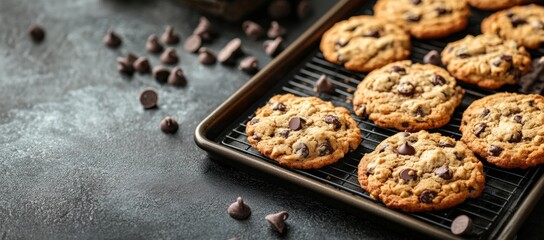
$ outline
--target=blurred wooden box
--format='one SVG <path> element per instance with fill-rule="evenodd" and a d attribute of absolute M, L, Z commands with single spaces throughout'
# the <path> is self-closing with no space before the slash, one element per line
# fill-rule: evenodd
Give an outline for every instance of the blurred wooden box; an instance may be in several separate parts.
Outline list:
<path fill-rule="evenodd" d="M 222 17 L 226 19 L 231 21 L 235 21 L 239 20 L 246 15 L 251 12 L 265 5 L 270 0 L 181 0 L 181 2 L 185 3 L 193 7 L 211 14 Z"/>

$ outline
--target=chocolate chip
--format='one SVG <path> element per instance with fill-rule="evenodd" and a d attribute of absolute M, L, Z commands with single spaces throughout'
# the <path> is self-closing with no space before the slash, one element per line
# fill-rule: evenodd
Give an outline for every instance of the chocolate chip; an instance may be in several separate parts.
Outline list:
<path fill-rule="evenodd" d="M 245 34 L 250 38 L 254 40 L 257 40 L 263 36 L 264 32 L 263 28 L 258 24 L 252 21 L 244 21 L 242 25 L 242 28 Z"/>
<path fill-rule="evenodd" d="M 289 128 L 292 130 L 296 131 L 302 129 L 304 124 L 306 123 L 305 119 L 298 117 L 294 117 L 290 119 L 289 124 Z"/>
<path fill-rule="evenodd" d="M 126 58 L 127 62 L 132 65 L 138 58 L 138 56 L 131 52 L 128 52 Z"/>
<path fill-rule="evenodd" d="M 437 50 L 433 50 L 431 51 L 430 51 L 424 56 L 423 61 L 424 63 L 429 64 L 435 65 L 438 66 L 442 65 L 441 58 L 440 60 L 440 55 Z"/>
<path fill-rule="evenodd" d="M 284 36 L 286 32 L 285 28 L 281 27 L 277 21 L 272 21 L 270 25 L 270 27 L 267 32 L 267 36 L 270 38 L 276 38 L 282 36 Z"/>
<path fill-rule="evenodd" d="M 155 34 L 151 34 L 148 38 L 146 42 L 146 50 L 149 52 L 154 53 L 158 53 L 162 52 L 164 48 L 163 47 L 160 43 L 157 36 Z"/>
<path fill-rule="evenodd" d="M 160 122 L 160 127 L 161 131 L 167 134 L 172 134 L 176 133 L 179 127 L 179 126 L 176 120 L 171 117 L 167 116 Z"/>
<path fill-rule="evenodd" d="M 119 47 L 122 43 L 122 41 L 120 37 L 114 32 L 110 29 L 104 37 L 103 39 L 103 43 L 107 46 L 111 48 L 115 48 Z"/>
<path fill-rule="evenodd" d="M 148 89 L 144 89 L 140 94 L 139 100 L 144 109 L 149 109 L 154 108 L 157 106 L 158 98 L 158 94 L 156 90 L 151 88 L 146 88 Z"/>
<path fill-rule="evenodd" d="M 29 34 L 32 40 L 37 43 L 42 42 L 44 39 L 46 34 L 44 29 L 40 26 L 36 25 L 31 25 L 28 29 L 27 31 Z M 119 40 L 119 44 L 116 46 L 110 46 L 112 47 L 116 47 L 120 45 L 120 38 Z M 106 44 L 107 45 L 109 46 L 110 45 Z M 109 31 L 108 33 L 110 33 Z M 107 34 L 106 36 L 108 36 Z M 106 43 L 105 41 L 104 43 Z"/>
<path fill-rule="evenodd" d="M 170 74 L 170 70 L 168 68 L 161 66 L 157 66 L 153 68 L 153 73 L 154 77 L 157 82 L 162 84 L 166 83 Z"/>
<path fill-rule="evenodd" d="M 297 8 L 297 15 L 299 19 L 304 19 L 308 17 L 312 13 L 313 9 L 312 5 L 310 0 L 301 0 L 298 5 Z"/>
<path fill-rule="evenodd" d="M 337 129 L 341 127 L 341 123 L 338 117 L 333 115 L 327 115 L 324 117 L 324 121 L 328 124 L 332 124 L 334 127 L 334 129 Z"/>
<path fill-rule="evenodd" d="M 421 18 L 421 16 L 417 14 L 410 14 L 406 16 L 406 19 L 409 21 L 414 22 L 418 22 Z"/>
<path fill-rule="evenodd" d="M 455 143 L 450 141 L 451 140 L 440 140 L 438 145 L 443 148 L 451 148 L 455 147 Z"/>
<path fill-rule="evenodd" d="M 205 17 L 200 17 L 198 26 L 194 29 L 193 34 L 194 35 L 198 35 L 204 41 L 209 41 L 211 38 L 213 34 L 213 32 L 210 21 Z"/>
<path fill-rule="evenodd" d="M 420 117 L 424 117 L 426 115 L 421 107 L 418 107 L 416 110 L 415 115 Z"/>
<path fill-rule="evenodd" d="M 482 133 L 484 133 L 487 127 L 487 124 L 485 123 L 478 123 L 480 124 L 476 124 L 473 128 L 473 132 L 476 137 L 480 137 Z"/>
<path fill-rule="evenodd" d="M 281 234 L 283 234 L 285 230 L 285 221 L 288 219 L 289 215 L 287 211 L 282 211 L 275 214 L 271 214 L 266 216 L 265 219 L 270 223 L 274 230 Z"/>
<path fill-rule="evenodd" d="M 440 85 L 441 86 L 447 83 L 446 79 L 440 75 L 434 75 L 431 79 L 431 83 L 436 86 L 436 85 Z"/>
<path fill-rule="evenodd" d="M 406 69 L 400 66 L 394 65 L 396 66 L 392 66 L 391 68 L 391 72 L 393 73 L 397 73 L 401 75 L 407 74 L 406 73 Z"/>
<path fill-rule="evenodd" d="M 437 196 L 437 192 L 432 190 L 423 190 L 419 198 L 420 202 L 429 204 L 433 202 L 433 199 Z"/>
<path fill-rule="evenodd" d="M 512 134 L 511 138 L 508 141 L 511 143 L 517 143 L 521 141 L 522 139 L 522 132 L 520 131 L 517 132 Z"/>
<path fill-rule="evenodd" d="M 228 207 L 227 211 L 230 216 L 231 217 L 238 220 L 242 220 L 246 219 L 250 216 L 251 212 L 251 208 L 246 204 L 244 202 L 242 198 L 243 197 L 238 197 L 237 200 Z"/>
<path fill-rule="evenodd" d="M 381 35 L 379 31 L 377 30 L 372 30 L 365 32 L 363 35 L 364 37 L 368 37 L 379 38 Z"/>
<path fill-rule="evenodd" d="M 458 235 L 468 235 L 472 232 L 473 226 L 471 218 L 465 215 L 459 215 L 452 221 L 450 230 L 453 234 Z"/>
<path fill-rule="evenodd" d="M 323 156 L 328 155 L 333 153 L 334 151 L 331 146 L 330 143 L 326 142 L 325 142 L 318 144 L 317 151 L 319 156 Z"/>
<path fill-rule="evenodd" d="M 321 75 L 315 84 L 314 91 L 318 93 L 334 93 L 335 86 L 334 85 L 326 75 Z"/>
<path fill-rule="evenodd" d="M 141 74 L 145 74 L 150 72 L 151 68 L 150 64 L 147 58 L 143 57 L 140 57 L 136 59 L 133 64 L 133 69 L 134 67 L 135 71 Z"/>
<path fill-rule="evenodd" d="M 522 18 L 515 15 L 511 17 L 511 22 L 513 27 L 516 27 L 523 24 L 526 24 L 527 22 L 526 20 Z"/>
<path fill-rule="evenodd" d="M 415 87 L 412 83 L 408 82 L 401 82 L 397 87 L 397 91 L 402 95 L 407 96 L 411 96 L 413 95 L 415 91 Z"/>
<path fill-rule="evenodd" d="M 280 134 L 281 137 L 286 138 L 289 136 L 290 131 L 286 129 L 285 129 L 281 131 Z"/>
<path fill-rule="evenodd" d="M 407 122 L 403 122 L 402 121 L 401 126 L 405 128 L 409 127 L 409 123 Z"/>
<path fill-rule="evenodd" d="M 471 55 L 467 53 L 467 49 L 463 47 L 464 48 L 457 49 L 455 53 L 456 55 L 457 56 L 463 59 L 471 57 L 469 56 Z"/>
<path fill-rule="evenodd" d="M 261 121 L 257 118 L 253 118 L 249 123 L 251 125 L 253 125 L 260 122 Z"/>
<path fill-rule="evenodd" d="M 508 12 L 507 11 L 505 15 L 509 18 L 512 18 L 515 14 L 513 12 L 509 11 Z"/>
<path fill-rule="evenodd" d="M 456 157 L 456 159 L 460 161 L 464 159 L 465 158 L 464 154 L 460 153 L 456 151 L 455 150 L 454 154 Z"/>
<path fill-rule="evenodd" d="M 492 156 L 498 156 L 502 153 L 503 149 L 502 147 L 494 145 L 491 145 L 489 150 Z"/>
<path fill-rule="evenodd" d="M 514 116 L 513 120 L 514 118 L 514 122 L 515 121 L 518 123 L 522 123 L 523 117 L 521 115 L 518 115 Z"/>
<path fill-rule="evenodd" d="M 285 18 L 289 16 L 291 12 L 291 5 L 288 1 L 284 0 L 274 0 L 269 4 L 268 9 L 268 13 L 270 17 L 277 19 Z"/>
<path fill-rule="evenodd" d="M 170 47 L 169 47 L 161 54 L 160 59 L 162 63 L 167 64 L 176 64 L 179 60 L 179 58 L 174 48 Z"/>
<path fill-rule="evenodd" d="M 202 44 L 202 40 L 200 36 L 198 35 L 191 35 L 185 40 L 183 48 L 188 52 L 194 53 L 198 51 L 200 48 Z"/>
<path fill-rule="evenodd" d="M 278 102 L 274 104 L 272 108 L 274 110 L 282 111 L 282 112 L 286 110 L 286 105 L 282 104 L 284 103 Z"/>
<path fill-rule="evenodd" d="M 481 114 L 482 118 L 483 117 L 487 116 L 490 112 L 490 110 L 486 108 L 485 107 Z"/>
<path fill-rule="evenodd" d="M 238 38 L 234 38 L 226 44 L 226 46 L 219 52 L 218 57 L 219 62 L 224 63 L 231 63 L 235 61 L 236 57 L 238 57 L 242 51 L 241 50 L 241 40 Z"/>
<path fill-rule="evenodd" d="M 448 166 L 442 166 L 440 167 L 435 169 L 434 173 L 439 177 L 445 179 L 445 180 L 449 180 L 452 179 L 453 175 Z"/>
<path fill-rule="evenodd" d="M 447 13 L 450 12 L 446 9 L 441 7 L 438 7 L 434 10 L 439 14 L 437 15 L 442 15 Z"/>
<path fill-rule="evenodd" d="M 411 3 L 414 5 L 419 5 L 421 2 L 421 0 L 411 0 Z"/>
<path fill-rule="evenodd" d="M 402 155 L 415 155 L 416 152 L 414 147 L 412 146 L 407 142 L 406 142 L 400 146 L 396 149 L 397 153 L 401 154 Z"/>
<path fill-rule="evenodd" d="M 186 78 L 181 68 L 179 67 L 174 67 L 167 80 L 168 84 L 175 86 L 185 86 L 187 83 Z"/>
<path fill-rule="evenodd" d="M 127 58 L 123 57 L 118 57 L 117 60 L 117 68 L 120 73 L 128 75 L 132 75 L 134 73 L 134 69 L 133 64 L 129 62 Z"/>
<path fill-rule="evenodd" d="M 343 39 L 338 39 L 335 41 L 335 45 L 342 47 L 346 46 L 348 42 Z"/>
<path fill-rule="evenodd" d="M 259 62 L 257 58 L 253 56 L 247 56 L 241 61 L 238 68 L 243 71 L 249 73 L 254 73 L 258 71 L 259 67 Z"/>
<path fill-rule="evenodd" d="M 168 25 L 165 30 L 161 37 L 161 41 L 166 44 L 176 44 L 179 42 L 179 38 L 178 34 L 174 32 L 174 28 L 170 25 Z"/>
<path fill-rule="evenodd" d="M 413 180 L 417 180 L 417 172 L 415 170 L 408 168 L 407 169 L 403 169 L 399 174 L 400 178 L 408 182 L 409 181 Z"/>
<path fill-rule="evenodd" d="M 504 54 L 500 56 L 500 59 L 507 62 L 512 62 L 512 56 L 510 55 L 506 55 Z"/>
<path fill-rule="evenodd" d="M 390 145 L 386 144 L 382 146 L 378 152 L 381 153 L 385 151 L 387 147 L 390 147 L 388 146 Z"/>
<path fill-rule="evenodd" d="M 283 42 L 283 38 L 281 37 L 277 37 L 276 39 L 272 40 L 268 40 L 263 43 L 263 46 L 265 50 L 265 53 L 270 56 L 274 56 L 278 54 L 279 53 L 281 49 L 281 45 Z"/>
<path fill-rule="evenodd" d="M 295 148 L 295 154 L 297 154 L 304 158 L 308 156 L 309 154 L 309 150 L 305 143 L 298 143 L 296 147 Z"/>
<path fill-rule="evenodd" d="M 258 135 L 254 134 L 253 136 L 252 134 L 252 139 L 254 139 L 256 141 L 260 141 L 261 139 Z"/>
<path fill-rule="evenodd" d="M 199 49 L 199 54 L 198 58 L 200 63 L 206 65 L 210 65 L 215 63 L 216 61 L 216 57 L 213 52 L 209 49 L 205 47 L 203 47 Z"/>
<path fill-rule="evenodd" d="M 366 106 L 365 104 L 361 104 L 356 107 L 356 113 L 362 117 L 360 118 L 367 119 L 368 119 L 369 115 L 366 111 Z"/>

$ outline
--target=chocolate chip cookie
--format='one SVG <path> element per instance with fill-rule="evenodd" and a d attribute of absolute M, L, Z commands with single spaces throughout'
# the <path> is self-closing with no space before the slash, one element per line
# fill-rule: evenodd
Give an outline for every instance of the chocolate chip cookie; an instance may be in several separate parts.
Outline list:
<path fill-rule="evenodd" d="M 406 60 L 389 64 L 379 69 L 372 71 L 358 86 L 353 98 L 354 110 L 358 116 L 367 117 L 381 127 L 392 128 L 411 131 L 438 128 L 448 123 L 454 110 L 460 103 L 464 94 L 464 90 L 458 86 L 455 79 L 445 69 L 429 64 L 419 64 Z"/>
<path fill-rule="evenodd" d="M 482 10 L 492 11 L 493 10 L 498 10 L 512 7 L 518 5 L 526 4 L 534 2 L 536 2 L 539 0 L 468 0 L 468 3 L 473 7 Z"/>
<path fill-rule="evenodd" d="M 326 60 L 336 64 L 343 65 L 346 69 L 355 71 L 368 72 L 374 69 L 395 61 L 406 59 L 410 53 L 410 37 L 402 27 L 371 16 L 355 16 L 347 20 L 336 23 L 331 29 L 324 33 L 320 44 L 320 48 Z"/>
<path fill-rule="evenodd" d="M 485 179 L 483 171 L 483 165 L 467 147 L 464 143 L 436 133 L 431 134 L 423 130 L 416 133 L 398 133 L 382 141 L 373 152 L 365 154 L 358 167 L 358 179 L 362 188 L 368 192 L 372 198 L 379 198 L 386 206 L 408 212 L 417 212 L 446 209 L 461 203 L 466 199 L 478 197 L 484 189 Z"/>
<path fill-rule="evenodd" d="M 291 94 L 273 96 L 266 105 L 256 111 L 256 116 L 247 123 L 246 130 L 249 143 L 264 155 L 288 167 L 306 169 L 322 167 L 336 162 L 348 152 L 356 149 L 361 141 L 361 134 L 358 126 L 347 109 L 340 107 L 334 107 L 331 102 L 326 102 L 314 97 L 298 97 Z"/>
<path fill-rule="evenodd" d="M 534 166 L 544 163 L 544 97 L 540 95 L 526 95 L 511 93 L 498 93 L 473 102 L 463 114 L 462 121 L 460 129 L 463 135 L 461 140 L 464 141 L 473 152 L 481 156 L 491 163 L 503 168 L 525 168 Z"/>
<path fill-rule="evenodd" d="M 481 27 L 482 33 L 491 33 L 499 35 L 501 38 L 514 40 L 521 45 L 531 49 L 535 49 L 544 44 L 544 7 L 532 4 L 534 5 L 520 6 L 514 7 L 509 9 L 497 12 L 482 21 Z"/>
<path fill-rule="evenodd" d="M 417 38 L 429 39 L 430 38 L 439 38 L 464 29 L 468 23 L 468 18 L 470 14 L 470 10 L 465 0 L 457 0 L 453 1 L 449 0 L 379 0 L 374 6 L 374 12 L 376 17 L 405 25 L 409 30 L 411 35 Z"/>
<path fill-rule="evenodd" d="M 452 75 L 461 81 L 489 89 L 495 89 L 507 84 L 515 84 L 518 79 L 529 70 L 531 63 L 531 58 L 529 53 L 521 46 L 512 40 L 504 40 L 493 34 L 483 34 L 476 36 L 469 35 L 458 41 L 449 43 L 441 53 L 442 61 Z"/>

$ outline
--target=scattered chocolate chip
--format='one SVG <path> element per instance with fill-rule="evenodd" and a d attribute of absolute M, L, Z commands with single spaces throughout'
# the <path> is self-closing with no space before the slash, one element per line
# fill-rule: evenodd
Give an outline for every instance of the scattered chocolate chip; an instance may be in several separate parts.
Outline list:
<path fill-rule="evenodd" d="M 264 49 L 266 54 L 273 57 L 274 56 L 278 54 L 281 50 L 281 45 L 283 42 L 283 38 L 281 37 L 277 37 L 276 39 L 272 40 L 266 40 L 263 44 Z"/>
<path fill-rule="evenodd" d="M 261 121 L 257 118 L 253 118 L 249 123 L 251 125 L 253 125 L 258 123 Z"/>
<path fill-rule="evenodd" d="M 434 50 L 430 51 L 424 56 L 423 61 L 426 64 L 430 64 L 438 66 L 442 65 L 441 58 L 440 60 L 440 55 L 437 50 Z"/>
<path fill-rule="evenodd" d="M 284 0 L 274 0 L 269 4 L 268 9 L 268 13 L 270 17 L 278 19 L 285 18 L 289 16 L 291 12 L 291 5 L 288 1 Z"/>
<path fill-rule="evenodd" d="M 255 141 L 260 141 L 261 139 L 258 135 L 254 134 L 253 136 L 252 134 L 252 139 L 257 140 Z"/>
<path fill-rule="evenodd" d="M 511 138 L 508 141 L 511 143 L 517 143 L 521 141 L 523 136 L 522 137 L 522 132 L 520 131 L 517 132 L 512 134 Z"/>
<path fill-rule="evenodd" d="M 132 75 L 134 73 L 134 69 L 133 64 L 128 61 L 127 58 L 123 57 L 118 57 L 117 60 L 117 68 L 120 73 L 128 75 Z"/>
<path fill-rule="evenodd" d="M 243 71 L 249 73 L 254 73 L 258 71 L 259 67 L 259 62 L 257 58 L 253 56 L 247 56 L 241 61 L 238 68 Z"/>
<path fill-rule="evenodd" d="M 183 46 L 184 48 L 187 52 L 196 53 L 200 48 L 202 44 L 202 40 L 200 36 L 198 35 L 190 35 L 185 41 Z"/>
<path fill-rule="evenodd" d="M 40 26 L 36 25 L 31 25 L 28 29 L 27 31 L 29 34 L 32 40 L 37 43 L 42 42 L 44 39 L 46 34 L 44 29 Z M 119 43 L 116 47 L 120 45 L 120 40 L 119 38 Z M 110 46 L 112 47 L 114 47 L 115 46 Z M 109 46 L 110 45 L 106 44 L 107 45 Z M 104 43 L 106 43 L 105 41 Z"/>
<path fill-rule="evenodd" d="M 476 124 L 473 128 L 473 132 L 476 137 L 480 137 L 482 133 L 484 133 L 487 127 L 487 124 L 485 123 L 478 123 L 480 124 Z"/>
<path fill-rule="evenodd" d="M 335 45 L 342 47 L 346 46 L 348 42 L 343 39 L 338 39 L 335 41 Z"/>
<path fill-rule="evenodd" d="M 295 148 L 295 154 L 297 154 L 303 157 L 304 158 L 308 156 L 309 154 L 309 150 L 305 143 L 298 143 L 296 147 Z"/>
<path fill-rule="evenodd" d="M 199 54 L 198 58 L 200 63 L 206 65 L 214 64 L 216 61 L 216 57 L 211 50 L 205 47 L 203 47 L 198 50 Z"/>
<path fill-rule="evenodd" d="M 168 84 L 175 86 L 185 86 L 187 83 L 186 78 L 181 68 L 180 67 L 177 67 L 173 68 L 167 80 Z"/>
<path fill-rule="evenodd" d="M 464 159 L 465 158 L 464 154 L 460 153 L 456 151 L 454 153 L 456 157 L 456 159 L 460 161 Z"/>
<path fill-rule="evenodd" d="M 421 0 L 411 0 L 411 3 L 414 5 L 419 5 L 421 2 Z"/>
<path fill-rule="evenodd" d="M 485 107 L 481 114 L 482 118 L 483 117 L 487 116 L 490 112 L 490 110 L 486 108 Z"/>
<path fill-rule="evenodd" d="M 419 198 L 420 202 L 429 204 L 433 202 L 433 199 L 437 196 L 437 192 L 432 190 L 423 190 Z"/>
<path fill-rule="evenodd" d="M 174 48 L 170 47 L 169 47 L 161 54 L 160 59 L 162 63 L 167 64 L 174 64 L 178 63 L 179 59 L 179 58 Z"/>
<path fill-rule="evenodd" d="M 518 115 L 514 116 L 513 120 L 518 123 L 522 123 L 522 121 L 523 117 L 521 115 Z"/>
<path fill-rule="evenodd" d="M 301 0 L 298 5 L 297 8 L 297 15 L 299 19 L 304 19 L 308 17 L 313 12 L 313 8 L 310 0 Z"/>
<path fill-rule="evenodd" d="M 282 112 L 286 110 L 286 105 L 282 104 L 284 103 L 278 102 L 274 104 L 272 109 L 275 110 L 282 111 Z"/>
<path fill-rule="evenodd" d="M 158 66 L 154 67 L 152 72 L 153 72 L 154 77 L 157 82 L 162 84 L 166 83 L 170 74 L 170 70 L 168 68 L 161 66 Z"/>
<path fill-rule="evenodd" d="M 440 75 L 434 75 L 431 79 L 431 83 L 436 86 L 438 85 L 441 86 L 447 83 L 446 79 Z"/>
<path fill-rule="evenodd" d="M 298 117 L 294 117 L 290 119 L 289 124 L 289 128 L 292 130 L 296 131 L 302 129 L 304 124 L 306 123 L 305 119 Z"/>
<path fill-rule="evenodd" d="M 362 35 L 365 37 L 368 37 L 379 38 L 381 35 L 379 31 L 377 30 L 370 30 L 366 32 Z"/>
<path fill-rule="evenodd" d="M 315 84 L 314 91 L 318 93 L 334 93 L 335 86 L 334 85 L 326 75 L 321 75 Z"/>
<path fill-rule="evenodd" d="M 421 16 L 416 14 L 410 14 L 406 16 L 406 19 L 409 21 L 414 22 L 418 22 L 421 18 Z"/>
<path fill-rule="evenodd" d="M 289 135 L 290 131 L 286 129 L 285 129 L 280 132 L 280 136 L 284 137 L 282 138 L 287 138 Z"/>
<path fill-rule="evenodd" d="M 450 229 L 453 234 L 458 235 L 468 235 L 471 233 L 473 226 L 471 218 L 465 215 L 459 215 L 452 221 Z"/>
<path fill-rule="evenodd" d="M 438 7 L 434 10 L 439 14 L 437 15 L 442 15 L 447 13 L 450 12 L 446 9 L 442 7 Z"/>
<path fill-rule="evenodd" d="M 171 117 L 167 116 L 160 122 L 160 127 L 161 131 L 167 134 L 173 134 L 177 132 L 179 127 L 179 126 L 176 120 Z"/>
<path fill-rule="evenodd" d="M 397 87 L 397 91 L 402 95 L 407 96 L 411 96 L 413 95 L 415 91 L 415 87 L 412 83 L 408 82 L 401 82 Z"/>
<path fill-rule="evenodd" d="M 526 24 L 527 22 L 526 20 L 522 18 L 515 15 L 511 17 L 511 22 L 513 27 L 516 27 L 523 24 Z"/>
<path fill-rule="evenodd" d="M 248 205 L 244 203 L 242 197 L 238 197 L 236 201 L 229 206 L 227 211 L 230 216 L 235 219 L 239 220 L 243 220 L 248 218 L 251 214 L 251 209 Z"/>
<path fill-rule="evenodd" d="M 148 38 L 146 42 L 146 50 L 151 53 L 159 53 L 163 51 L 164 49 L 162 45 L 160 43 L 157 36 L 155 34 L 151 34 Z"/>
<path fill-rule="evenodd" d="M 133 64 L 138 58 L 138 56 L 131 52 L 128 52 L 126 57 L 127 61 L 129 64 Z"/>
<path fill-rule="evenodd" d="M 403 169 L 399 174 L 400 178 L 408 182 L 409 181 L 413 180 L 417 180 L 417 172 L 415 170 L 408 168 L 407 169 Z"/>
<path fill-rule="evenodd" d="M 326 142 L 322 142 L 324 143 L 320 143 L 317 148 L 317 153 L 318 151 L 319 156 L 323 156 L 328 155 L 333 153 L 334 151 L 331 146 L 330 143 Z"/>
<path fill-rule="evenodd" d="M 500 59 L 507 62 L 512 62 L 512 58 L 513 59 L 511 55 L 506 55 L 504 54 L 500 56 Z"/>
<path fill-rule="evenodd" d="M 288 219 L 289 215 L 287 211 L 282 211 L 275 214 L 271 214 L 266 216 L 265 219 L 270 223 L 274 230 L 281 234 L 283 234 L 285 230 L 285 221 Z"/>
<path fill-rule="evenodd" d="M 198 26 L 194 29 L 193 34 L 193 35 L 197 35 L 200 36 L 203 41 L 209 41 L 211 38 L 213 34 L 213 32 L 210 21 L 205 17 L 200 17 Z"/>
<path fill-rule="evenodd" d="M 141 74 L 145 74 L 150 72 L 151 71 L 151 67 L 149 62 L 147 58 L 143 57 L 140 57 L 136 59 L 133 64 L 133 69 L 134 67 L 135 71 Z"/>
<path fill-rule="evenodd" d="M 166 44 L 176 44 L 179 42 L 179 38 L 178 34 L 174 32 L 174 28 L 170 25 L 168 25 L 165 30 L 161 37 L 161 41 Z"/>
<path fill-rule="evenodd" d="M 393 73 L 397 73 L 401 75 L 407 74 L 406 73 L 406 69 L 403 67 L 395 65 L 396 66 L 392 66 L 391 68 L 391 72 Z"/>
<path fill-rule="evenodd" d="M 235 61 L 236 57 L 238 57 L 241 53 L 241 40 L 238 38 L 234 38 L 226 44 L 226 46 L 219 52 L 218 57 L 219 62 L 224 63 L 231 63 Z"/>
<path fill-rule="evenodd" d="M 397 153 L 401 154 L 402 155 L 415 155 L 416 152 L 414 147 L 412 146 L 407 142 L 406 142 L 400 146 L 396 149 Z"/>
<path fill-rule="evenodd" d="M 492 156 L 498 156 L 502 153 L 503 149 L 502 147 L 494 145 L 491 145 L 489 150 Z"/>
<path fill-rule="evenodd" d="M 327 115 L 324 117 L 324 121 L 328 124 L 332 124 L 334 127 L 334 129 L 337 129 L 341 127 L 341 123 L 338 117 L 333 115 Z"/>
<path fill-rule="evenodd" d="M 263 36 L 264 32 L 261 26 L 258 24 L 252 21 L 244 21 L 242 25 L 242 28 L 245 34 L 250 38 L 254 40 L 257 40 Z"/>
<path fill-rule="evenodd" d="M 154 108 L 157 106 L 158 98 L 158 94 L 156 90 L 151 88 L 145 88 L 140 94 L 139 100 L 144 109 L 149 109 Z"/>
<path fill-rule="evenodd" d="M 434 173 L 439 177 L 444 179 L 447 180 L 448 180 L 452 179 L 453 175 L 448 166 L 442 166 L 440 167 L 435 169 Z"/>
<path fill-rule="evenodd" d="M 270 27 L 267 32 L 267 35 L 268 37 L 273 39 L 282 36 L 284 36 L 286 32 L 285 28 L 281 27 L 277 21 L 272 21 L 270 25 Z"/>
<path fill-rule="evenodd" d="M 111 48 L 115 48 L 119 47 L 122 43 L 122 41 L 120 37 L 114 32 L 110 29 L 104 37 L 103 39 L 103 43 L 107 46 Z"/>

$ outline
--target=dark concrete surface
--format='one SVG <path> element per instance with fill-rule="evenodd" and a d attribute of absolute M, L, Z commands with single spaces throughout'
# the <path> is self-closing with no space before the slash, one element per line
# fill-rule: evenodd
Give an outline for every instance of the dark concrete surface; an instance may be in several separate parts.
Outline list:
<path fill-rule="evenodd" d="M 282 210 L 290 211 L 287 239 L 391 239 L 408 238 L 363 216 L 355 216 L 302 194 L 284 189 L 266 180 L 213 161 L 193 141 L 193 132 L 199 122 L 251 77 L 235 69 L 218 64 L 208 67 L 198 64 L 196 56 L 183 51 L 180 43 L 176 46 L 189 82 L 186 88 L 178 88 L 158 84 L 149 76 L 122 77 L 116 70 L 115 58 L 128 52 L 149 56 L 153 65 L 158 64 L 158 58 L 144 51 L 145 40 L 150 33 L 161 34 L 166 24 L 173 24 L 184 40 L 197 24 L 200 13 L 172 1 L 53 0 L 49 1 L 19 0 L 0 0 L 0 239 L 226 239 L 236 236 L 245 239 L 264 239 L 277 237 L 264 219 L 265 215 Z M 284 21 L 290 30 L 286 42 L 291 42 L 336 1 L 314 0 L 318 6 L 312 18 L 302 21 Z M 221 35 L 208 46 L 216 52 L 231 38 L 242 35 L 239 23 L 231 24 L 215 18 L 210 18 Z M 520 240 L 542 236 L 544 205 L 542 200 L 520 234 Z M 226 213 L 227 206 L 241 195 L 253 209 L 252 217 L 245 221 L 232 220 Z M 159 109 L 144 111 L 138 101 L 139 92 L 146 86 L 159 89 Z M 110 26 L 124 38 L 122 48 L 111 50 L 102 45 L 102 37 Z M 164 135 L 159 129 L 159 121 L 168 114 L 179 120 L 181 128 L 175 136 Z M 42 44 L 32 44 L 25 31 L 32 22 L 45 26 L 47 36 Z M 242 37 L 246 52 L 257 56 L 263 66 L 271 60 L 261 49 L 261 43 Z M 258 19 L 267 25 L 270 20 Z"/>

